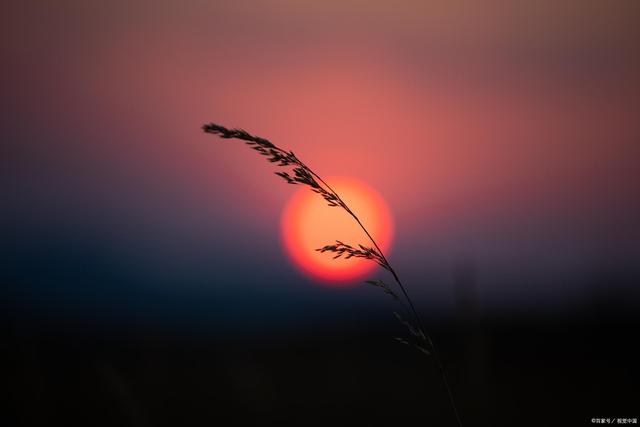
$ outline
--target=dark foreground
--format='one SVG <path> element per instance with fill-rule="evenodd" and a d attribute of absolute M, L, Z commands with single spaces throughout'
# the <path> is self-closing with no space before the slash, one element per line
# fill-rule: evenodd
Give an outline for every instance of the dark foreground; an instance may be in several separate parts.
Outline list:
<path fill-rule="evenodd" d="M 133 331 L 71 325 L 67 328 L 35 326 L 10 318 L 11 327 L 3 351 L 9 357 L 4 366 L 3 383 L 10 405 L 8 425 L 164 426 L 253 425 L 339 426 L 344 425 L 456 425 L 434 362 L 390 339 L 398 331 L 390 324 L 365 325 L 336 332 L 318 328 L 305 335 L 221 338 L 147 330 Z M 591 418 L 640 417 L 638 324 L 632 316 L 610 310 L 606 316 L 575 316 L 543 321 L 519 318 L 440 322 L 432 319 L 434 337 L 438 343 L 465 426 L 507 426 L 591 425 Z M 379 330 L 375 335 L 365 330 Z"/>

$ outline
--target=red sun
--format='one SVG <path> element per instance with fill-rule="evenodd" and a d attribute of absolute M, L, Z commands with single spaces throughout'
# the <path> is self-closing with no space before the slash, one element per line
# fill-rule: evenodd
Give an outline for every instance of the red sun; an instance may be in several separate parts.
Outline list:
<path fill-rule="evenodd" d="M 334 259 L 332 253 L 321 253 L 315 250 L 338 240 L 356 247 L 360 244 L 367 246 L 372 246 L 371 242 L 357 223 L 346 211 L 339 207 L 329 207 L 322 197 L 306 188 L 299 190 L 287 204 L 282 217 L 282 238 L 287 253 L 295 265 L 306 274 L 329 285 L 344 286 L 362 278 L 373 269 L 380 268 L 374 261 L 354 258 L 346 259 L 342 258 Z M 377 192 L 362 182 L 347 177 L 335 177 L 326 180 L 358 217 L 386 255 L 391 246 L 393 234 L 393 223 L 391 213 L 384 200 Z"/>

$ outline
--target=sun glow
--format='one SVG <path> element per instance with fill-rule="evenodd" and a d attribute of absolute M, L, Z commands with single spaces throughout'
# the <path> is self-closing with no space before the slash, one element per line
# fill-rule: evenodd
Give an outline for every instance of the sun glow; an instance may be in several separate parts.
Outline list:
<path fill-rule="evenodd" d="M 347 260 L 342 258 L 333 259 L 333 254 L 315 251 L 325 245 L 332 244 L 337 240 L 356 246 L 360 244 L 367 246 L 373 246 L 364 232 L 350 215 L 339 207 L 329 207 L 321 197 L 305 188 L 299 190 L 290 200 L 282 214 L 282 237 L 286 252 L 296 267 L 305 273 L 325 284 L 332 286 L 347 286 L 379 266 L 370 260 L 352 258 Z M 326 180 L 355 213 L 385 253 L 389 252 L 393 235 L 393 221 L 390 211 L 382 197 L 374 190 L 365 184 L 352 178 L 336 177 Z"/>

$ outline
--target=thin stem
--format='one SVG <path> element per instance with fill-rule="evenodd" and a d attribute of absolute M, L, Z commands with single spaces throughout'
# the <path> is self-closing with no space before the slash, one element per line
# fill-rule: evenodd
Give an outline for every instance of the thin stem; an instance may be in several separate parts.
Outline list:
<path fill-rule="evenodd" d="M 357 216 L 340 197 L 336 191 L 318 175 L 292 153 L 282 149 L 265 139 L 250 134 L 240 129 L 229 129 L 213 123 L 203 125 L 204 132 L 220 135 L 221 138 L 229 139 L 234 138 L 243 140 L 262 155 L 268 157 L 270 162 L 276 163 L 280 166 L 295 165 L 299 166 L 294 169 L 295 176 L 280 172 L 276 173 L 291 184 L 305 184 L 311 186 L 313 191 L 319 192 L 331 206 L 341 206 L 351 215 L 370 240 L 379 254 L 382 266 L 392 274 L 407 301 L 420 331 L 428 342 L 443 380 L 449 399 L 452 408 L 459 426 L 463 426 L 442 364 L 437 354 L 435 346 L 431 338 L 422 325 L 421 319 L 407 291 L 381 249 Z M 314 177 L 324 185 L 324 189 L 315 181 Z"/>
<path fill-rule="evenodd" d="M 417 323 L 419 328 L 424 334 L 431 348 L 435 360 L 443 380 L 444 385 L 452 408 L 459 426 L 462 427 L 462 423 L 448 381 L 444 368 L 441 362 L 434 344 L 429 334 L 423 326 L 421 319 L 406 289 L 400 280 L 397 273 L 393 268 L 377 243 L 357 216 L 340 197 L 336 191 L 318 175 L 305 165 L 304 165 L 311 173 L 315 177 L 335 195 L 345 208 L 345 209 L 354 219 L 367 236 L 379 253 L 403 293 L 406 300 L 411 308 L 411 312 Z"/>

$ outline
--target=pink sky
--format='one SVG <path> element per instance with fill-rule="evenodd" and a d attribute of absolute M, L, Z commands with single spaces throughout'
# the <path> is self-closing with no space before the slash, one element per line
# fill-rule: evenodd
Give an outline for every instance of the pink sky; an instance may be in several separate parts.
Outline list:
<path fill-rule="evenodd" d="M 377 189 L 390 205 L 397 225 L 397 243 L 403 251 L 432 251 L 436 241 L 443 248 L 478 241 L 519 246 L 536 241 L 594 241 L 606 236 L 625 242 L 637 242 L 640 207 L 637 197 L 640 124 L 636 118 L 639 100 L 638 2 L 533 2 L 495 3 L 369 2 L 124 2 L 58 2 L 29 7 L 13 4 L 3 15 L 2 46 L 6 53 L 6 108 L 13 116 L 9 132 L 26 132 L 21 151 L 35 154 L 40 172 L 23 177 L 22 184 L 31 189 L 28 206 L 46 206 L 54 217 L 64 217 L 77 203 L 103 207 L 97 215 L 140 221 L 153 235 L 172 221 L 174 209 L 186 212 L 186 231 L 195 235 L 222 223 L 248 234 L 261 226 L 253 224 L 255 206 L 260 205 L 264 223 L 276 224 L 291 191 L 270 176 L 271 168 L 242 148 L 201 135 L 200 124 L 209 121 L 244 128 L 292 150 L 324 175 L 353 175 Z M 43 190 L 42 180 L 56 186 L 56 204 L 51 205 L 51 192 Z"/>

